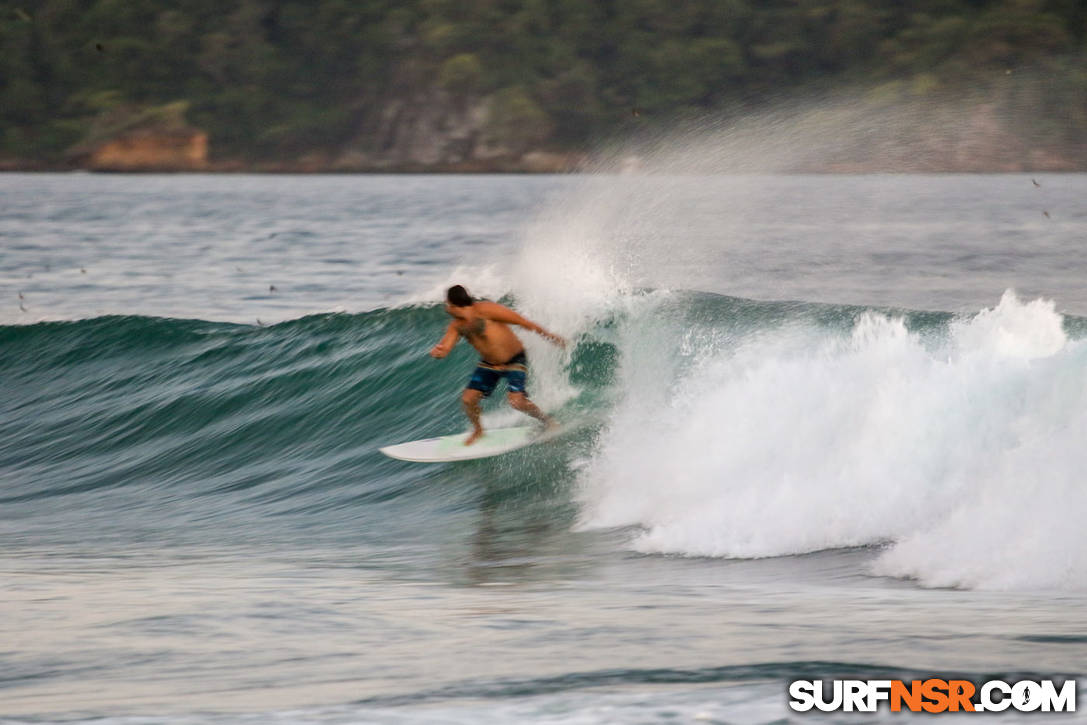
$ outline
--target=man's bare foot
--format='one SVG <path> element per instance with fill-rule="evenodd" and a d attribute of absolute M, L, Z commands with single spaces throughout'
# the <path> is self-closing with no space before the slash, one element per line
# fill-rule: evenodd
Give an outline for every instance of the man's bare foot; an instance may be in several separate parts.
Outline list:
<path fill-rule="evenodd" d="M 553 433 L 558 431 L 561 427 L 559 423 L 553 418 L 547 418 L 543 423 L 543 433 Z"/>
<path fill-rule="evenodd" d="M 465 439 L 464 444 L 466 446 L 472 445 L 474 443 L 484 434 L 484 430 L 481 428 L 477 428 Z"/>

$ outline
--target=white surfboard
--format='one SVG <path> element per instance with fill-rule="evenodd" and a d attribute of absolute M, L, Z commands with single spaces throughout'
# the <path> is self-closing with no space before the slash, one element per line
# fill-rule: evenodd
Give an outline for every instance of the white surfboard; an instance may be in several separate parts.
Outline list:
<path fill-rule="evenodd" d="M 416 462 L 446 462 L 476 459 L 500 455 L 550 438 L 558 432 L 541 431 L 539 425 L 510 428 L 487 429 L 482 437 L 469 446 L 463 445 L 468 433 L 425 439 L 384 447 L 379 450 L 384 454 L 395 459 Z"/>

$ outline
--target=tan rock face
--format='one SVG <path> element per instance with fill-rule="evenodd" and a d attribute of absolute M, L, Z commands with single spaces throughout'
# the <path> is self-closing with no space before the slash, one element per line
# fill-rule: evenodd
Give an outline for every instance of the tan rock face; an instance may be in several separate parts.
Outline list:
<path fill-rule="evenodd" d="M 180 132 L 165 132 L 141 131 L 125 135 L 107 142 L 90 153 L 86 167 L 95 170 L 126 171 L 177 170 L 200 170 L 208 165 L 208 135 L 202 131 Z"/>
<path fill-rule="evenodd" d="M 560 153 L 541 151 L 531 151 L 524 154 L 520 160 L 521 170 L 533 173 L 563 173 L 577 170 L 587 162 L 583 155 L 570 153 Z"/>

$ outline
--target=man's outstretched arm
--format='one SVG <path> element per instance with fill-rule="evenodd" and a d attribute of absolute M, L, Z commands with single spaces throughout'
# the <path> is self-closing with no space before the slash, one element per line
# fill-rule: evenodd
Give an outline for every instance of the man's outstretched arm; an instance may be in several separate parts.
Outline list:
<path fill-rule="evenodd" d="M 538 324 L 523 317 L 513 310 L 500 304 L 491 302 L 477 302 L 476 306 L 480 314 L 488 319 L 509 324 L 513 324 L 534 332 L 540 335 L 549 341 L 561 347 L 566 347 L 566 342 L 564 338 L 548 331 Z"/>
<path fill-rule="evenodd" d="M 458 340 L 459 336 L 454 323 L 451 322 L 440 342 L 431 349 L 430 355 L 435 358 L 443 358 L 448 355 Z"/>

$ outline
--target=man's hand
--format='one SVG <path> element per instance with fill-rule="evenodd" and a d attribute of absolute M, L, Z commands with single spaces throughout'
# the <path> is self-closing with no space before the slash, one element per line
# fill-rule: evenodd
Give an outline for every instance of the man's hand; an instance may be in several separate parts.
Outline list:
<path fill-rule="evenodd" d="M 567 346 L 567 341 L 562 337 L 556 334 L 547 331 L 540 328 L 539 333 L 540 335 L 553 344 L 565 350 Z"/>
<path fill-rule="evenodd" d="M 430 356 L 434 358 L 439 359 L 446 357 L 451 351 L 456 344 L 459 338 L 459 334 L 454 323 L 450 323 L 445 333 L 442 338 L 430 351 Z"/>

